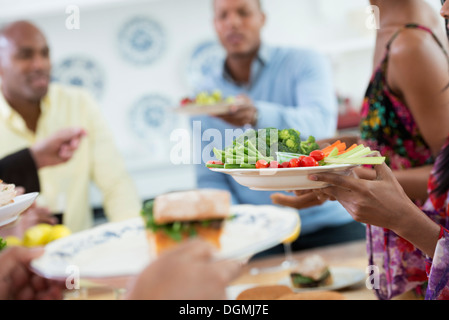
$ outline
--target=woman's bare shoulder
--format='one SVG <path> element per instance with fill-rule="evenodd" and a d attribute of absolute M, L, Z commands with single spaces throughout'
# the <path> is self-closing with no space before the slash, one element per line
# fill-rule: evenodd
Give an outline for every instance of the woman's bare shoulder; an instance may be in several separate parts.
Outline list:
<path fill-rule="evenodd" d="M 405 29 L 400 32 L 392 42 L 390 46 L 390 57 L 397 60 L 408 59 L 416 60 L 419 59 L 434 58 L 433 54 L 429 53 L 436 53 L 444 57 L 444 52 L 440 45 L 431 33 L 426 30 L 411 28 L 409 29 Z M 447 40 L 437 38 L 440 43 Z"/>

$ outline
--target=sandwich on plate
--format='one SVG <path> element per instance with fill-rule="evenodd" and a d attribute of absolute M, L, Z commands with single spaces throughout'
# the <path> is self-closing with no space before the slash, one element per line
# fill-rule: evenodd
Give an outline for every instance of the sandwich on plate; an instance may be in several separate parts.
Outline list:
<path fill-rule="evenodd" d="M 154 200 L 146 202 L 143 207 L 142 214 L 145 223 L 147 234 L 147 238 L 157 255 L 166 250 L 192 237 L 199 237 L 209 242 L 218 249 L 220 249 L 220 238 L 223 231 L 225 220 L 230 217 L 231 197 L 229 192 L 220 190 L 210 189 L 201 189 L 197 190 L 177 192 L 169 193 L 157 196 Z"/>
<path fill-rule="evenodd" d="M 302 260 L 296 267 L 291 270 L 290 275 L 291 283 L 294 288 L 314 288 L 318 287 L 331 285 L 333 281 L 332 275 L 328 266 L 328 265 L 322 257 L 318 255 L 311 255 Z"/>
<path fill-rule="evenodd" d="M 1 179 L 0 181 L 0 207 L 1 207 L 14 202 L 14 199 L 16 195 L 15 185 L 13 184 L 5 184 Z"/>

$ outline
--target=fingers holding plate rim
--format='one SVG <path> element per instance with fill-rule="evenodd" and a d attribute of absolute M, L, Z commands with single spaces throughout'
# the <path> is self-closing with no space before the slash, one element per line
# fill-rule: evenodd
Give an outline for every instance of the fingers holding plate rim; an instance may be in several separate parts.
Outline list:
<path fill-rule="evenodd" d="M 361 180 L 350 176 L 346 176 L 332 173 L 315 173 L 308 175 L 308 179 L 312 181 L 316 181 L 325 182 L 330 184 L 334 186 L 340 187 L 353 190 L 357 190 L 362 186 Z"/>

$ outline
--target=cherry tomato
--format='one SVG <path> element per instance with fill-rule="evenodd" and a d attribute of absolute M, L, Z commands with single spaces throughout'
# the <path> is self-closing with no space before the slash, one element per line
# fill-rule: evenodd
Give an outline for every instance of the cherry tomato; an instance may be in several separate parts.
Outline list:
<path fill-rule="evenodd" d="M 312 157 L 317 161 L 320 161 L 324 159 L 325 155 L 323 151 L 319 150 L 315 150 L 311 152 L 310 155 Z"/>
<path fill-rule="evenodd" d="M 220 161 L 214 160 L 210 160 L 212 161 L 208 161 L 207 164 L 222 165 L 224 165 L 224 163 Z"/>
<path fill-rule="evenodd" d="M 314 158 L 310 156 L 305 156 L 301 161 L 300 166 L 303 167 L 312 167 L 317 166 L 319 165 L 317 160 Z"/>
<path fill-rule="evenodd" d="M 288 168 L 289 167 L 289 163 L 287 160 L 285 163 L 284 161 L 281 165 L 282 168 Z"/>
<path fill-rule="evenodd" d="M 189 98 L 185 98 L 181 100 L 181 105 L 183 106 L 193 103 L 193 100 Z"/>
<path fill-rule="evenodd" d="M 299 167 L 300 165 L 300 160 L 298 158 L 294 158 L 290 160 L 289 163 L 289 167 Z"/>
<path fill-rule="evenodd" d="M 261 160 L 263 159 L 259 160 L 256 163 L 256 168 L 259 169 L 267 168 L 269 167 L 269 163 L 265 160 Z"/>
<path fill-rule="evenodd" d="M 271 161 L 269 164 L 269 168 L 279 168 L 281 167 L 279 163 L 276 161 Z"/>

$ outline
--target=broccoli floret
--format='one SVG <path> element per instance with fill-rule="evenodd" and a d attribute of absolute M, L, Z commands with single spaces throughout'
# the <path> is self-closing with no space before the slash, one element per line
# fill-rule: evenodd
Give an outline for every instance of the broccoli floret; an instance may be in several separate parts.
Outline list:
<path fill-rule="evenodd" d="M 300 138 L 300 133 L 298 130 L 292 129 L 282 129 L 284 130 L 279 130 L 278 135 L 278 139 L 279 143 L 278 147 L 280 152 L 300 153 L 301 146 L 300 148 L 301 141 Z M 283 150 L 286 148 L 288 150 Z"/>
<path fill-rule="evenodd" d="M 279 130 L 271 127 L 257 130 L 249 129 L 233 141 L 233 145 L 220 152 L 214 151 L 217 159 L 223 159 L 224 155 L 235 156 L 238 150 L 243 151 L 248 150 L 248 143 L 251 142 L 255 149 L 251 155 L 259 153 L 258 157 L 270 157 L 274 156 L 275 151 L 302 154 L 307 155 L 314 150 L 320 149 L 314 138 L 312 135 L 305 141 L 301 141 L 299 131 L 295 129 L 285 129 Z M 243 150 L 238 149 L 243 147 Z"/>
<path fill-rule="evenodd" d="M 301 153 L 307 155 L 308 155 L 313 151 L 319 149 L 319 145 L 316 142 L 314 137 L 313 136 L 309 136 L 309 137 L 306 141 L 302 141 L 300 144 Z"/>
<path fill-rule="evenodd" d="M 277 146 L 278 152 L 285 152 L 290 153 L 290 150 L 284 143 L 280 142 Z"/>

